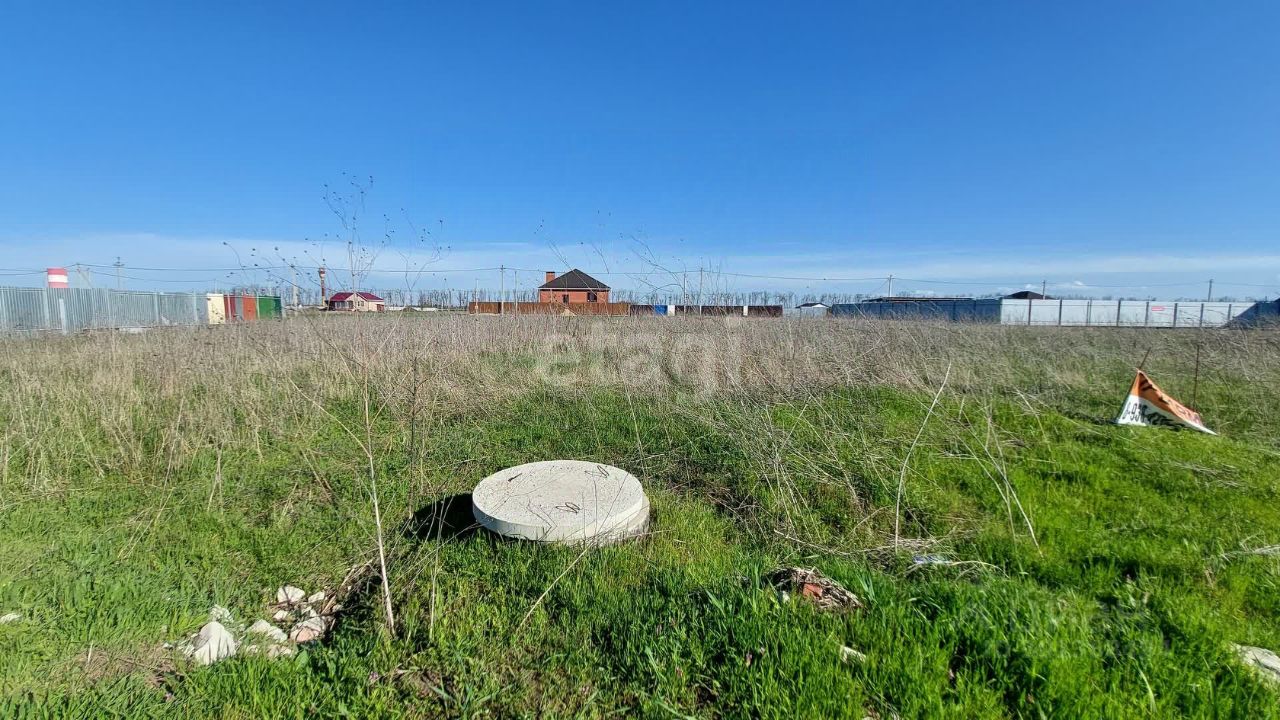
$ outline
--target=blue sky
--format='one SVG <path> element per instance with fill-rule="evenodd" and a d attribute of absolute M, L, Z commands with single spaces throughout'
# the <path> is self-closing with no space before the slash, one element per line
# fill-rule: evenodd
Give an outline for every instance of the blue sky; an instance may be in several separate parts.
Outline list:
<path fill-rule="evenodd" d="M 571 3 L 66 3 L 9 0 L 0 10 L 0 272 L 82 263 L 199 270 L 234 267 L 259 254 L 344 263 L 340 225 L 323 200 L 326 186 L 345 193 L 353 176 L 368 185 L 361 234 L 382 270 L 418 266 L 441 249 L 429 283 L 497 284 L 497 273 L 472 271 L 501 264 L 533 270 L 579 266 L 629 288 L 628 272 L 652 269 L 646 254 L 666 268 L 716 268 L 734 289 L 877 290 L 879 281 L 781 279 L 900 277 L 894 289 L 961 294 L 1050 282 L 1059 292 L 1199 295 L 1211 276 L 1222 293 L 1275 297 L 1280 290 L 1280 10 L 1278 2 L 1187 2 Z M 226 272 L 175 273 L 125 269 L 132 287 L 181 287 L 226 281 Z M 34 285 L 41 277 L 10 275 L 0 281 Z M 374 284 L 403 282 L 388 273 Z"/>

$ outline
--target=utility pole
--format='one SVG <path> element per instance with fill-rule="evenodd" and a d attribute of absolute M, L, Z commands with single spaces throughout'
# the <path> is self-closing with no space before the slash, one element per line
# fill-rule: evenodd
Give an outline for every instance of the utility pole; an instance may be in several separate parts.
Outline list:
<path fill-rule="evenodd" d="M 503 315 L 503 309 L 505 297 L 505 265 L 500 265 L 500 281 L 499 304 L 499 315 Z"/>
<path fill-rule="evenodd" d="M 1207 302 L 1212 302 L 1213 290 L 1213 286 L 1214 280 L 1210 278 L 1208 285 L 1208 289 Z"/>
<path fill-rule="evenodd" d="M 894 275 L 890 274 L 887 279 L 887 297 L 892 298 L 893 296 L 893 276 Z"/>
<path fill-rule="evenodd" d="M 1041 293 L 1042 297 L 1047 297 L 1047 280 L 1042 280 L 1042 291 Z"/>
<path fill-rule="evenodd" d="M 117 256 L 116 261 L 113 265 L 116 272 L 117 290 L 122 290 L 121 270 L 124 266 L 119 256 Z"/>
<path fill-rule="evenodd" d="M 703 293 L 703 269 L 700 263 L 699 272 L 698 297 L 697 302 L 699 315 L 702 315 Z"/>
<path fill-rule="evenodd" d="M 293 305 L 296 309 L 299 305 L 299 291 L 297 279 L 297 269 L 295 265 L 292 269 L 292 282 L 293 292 L 292 290 Z"/>
<path fill-rule="evenodd" d="M 324 266 L 322 266 L 318 269 L 319 281 L 320 283 L 321 305 L 327 307 L 326 276 L 326 270 Z"/>

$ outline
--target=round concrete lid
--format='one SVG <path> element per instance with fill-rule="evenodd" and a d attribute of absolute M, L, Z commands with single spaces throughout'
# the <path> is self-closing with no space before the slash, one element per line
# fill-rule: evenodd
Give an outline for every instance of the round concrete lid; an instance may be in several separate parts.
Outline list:
<path fill-rule="evenodd" d="M 576 543 L 581 542 L 606 543 L 618 541 L 643 532 L 648 525 L 649 503 L 637 478 L 617 467 L 582 461 L 554 460 L 530 463 L 506 469 L 484 478 L 473 491 L 473 513 L 478 523 L 489 530 L 507 537 L 544 542 Z"/>

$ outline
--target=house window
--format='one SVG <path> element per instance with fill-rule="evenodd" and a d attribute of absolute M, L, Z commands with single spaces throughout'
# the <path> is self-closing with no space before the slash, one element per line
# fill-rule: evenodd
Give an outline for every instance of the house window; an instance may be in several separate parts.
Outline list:
<path fill-rule="evenodd" d="M 598 298 L 596 292 L 589 291 L 587 295 L 587 301 L 592 303 L 597 302 Z"/>
<path fill-rule="evenodd" d="M 569 301 L 570 296 L 567 293 L 562 295 L 562 301 L 564 304 L 568 304 L 570 300 Z"/>

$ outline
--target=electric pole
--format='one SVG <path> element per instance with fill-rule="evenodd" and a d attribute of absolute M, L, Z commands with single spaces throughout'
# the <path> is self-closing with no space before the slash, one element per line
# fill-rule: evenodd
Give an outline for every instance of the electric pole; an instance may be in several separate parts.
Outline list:
<path fill-rule="evenodd" d="M 894 275 L 890 274 L 887 279 L 887 297 L 892 299 L 893 295 L 893 276 Z"/>
<path fill-rule="evenodd" d="M 1047 280 L 1042 280 L 1042 290 L 1041 295 L 1043 299 L 1047 297 Z"/>
<path fill-rule="evenodd" d="M 112 266 L 115 268 L 117 284 L 117 290 L 121 290 L 122 288 L 121 270 L 124 266 L 119 256 L 117 256 L 116 261 Z"/>
<path fill-rule="evenodd" d="M 500 265 L 500 281 L 499 304 L 499 315 L 503 315 L 503 309 L 505 297 L 505 265 Z"/>
<path fill-rule="evenodd" d="M 1213 290 L 1213 286 L 1214 280 L 1210 278 L 1208 285 L 1208 291 L 1207 302 L 1212 302 Z"/>
<path fill-rule="evenodd" d="M 698 296 L 697 301 L 699 316 L 702 314 L 703 292 L 703 269 L 700 264 L 699 273 Z"/>

